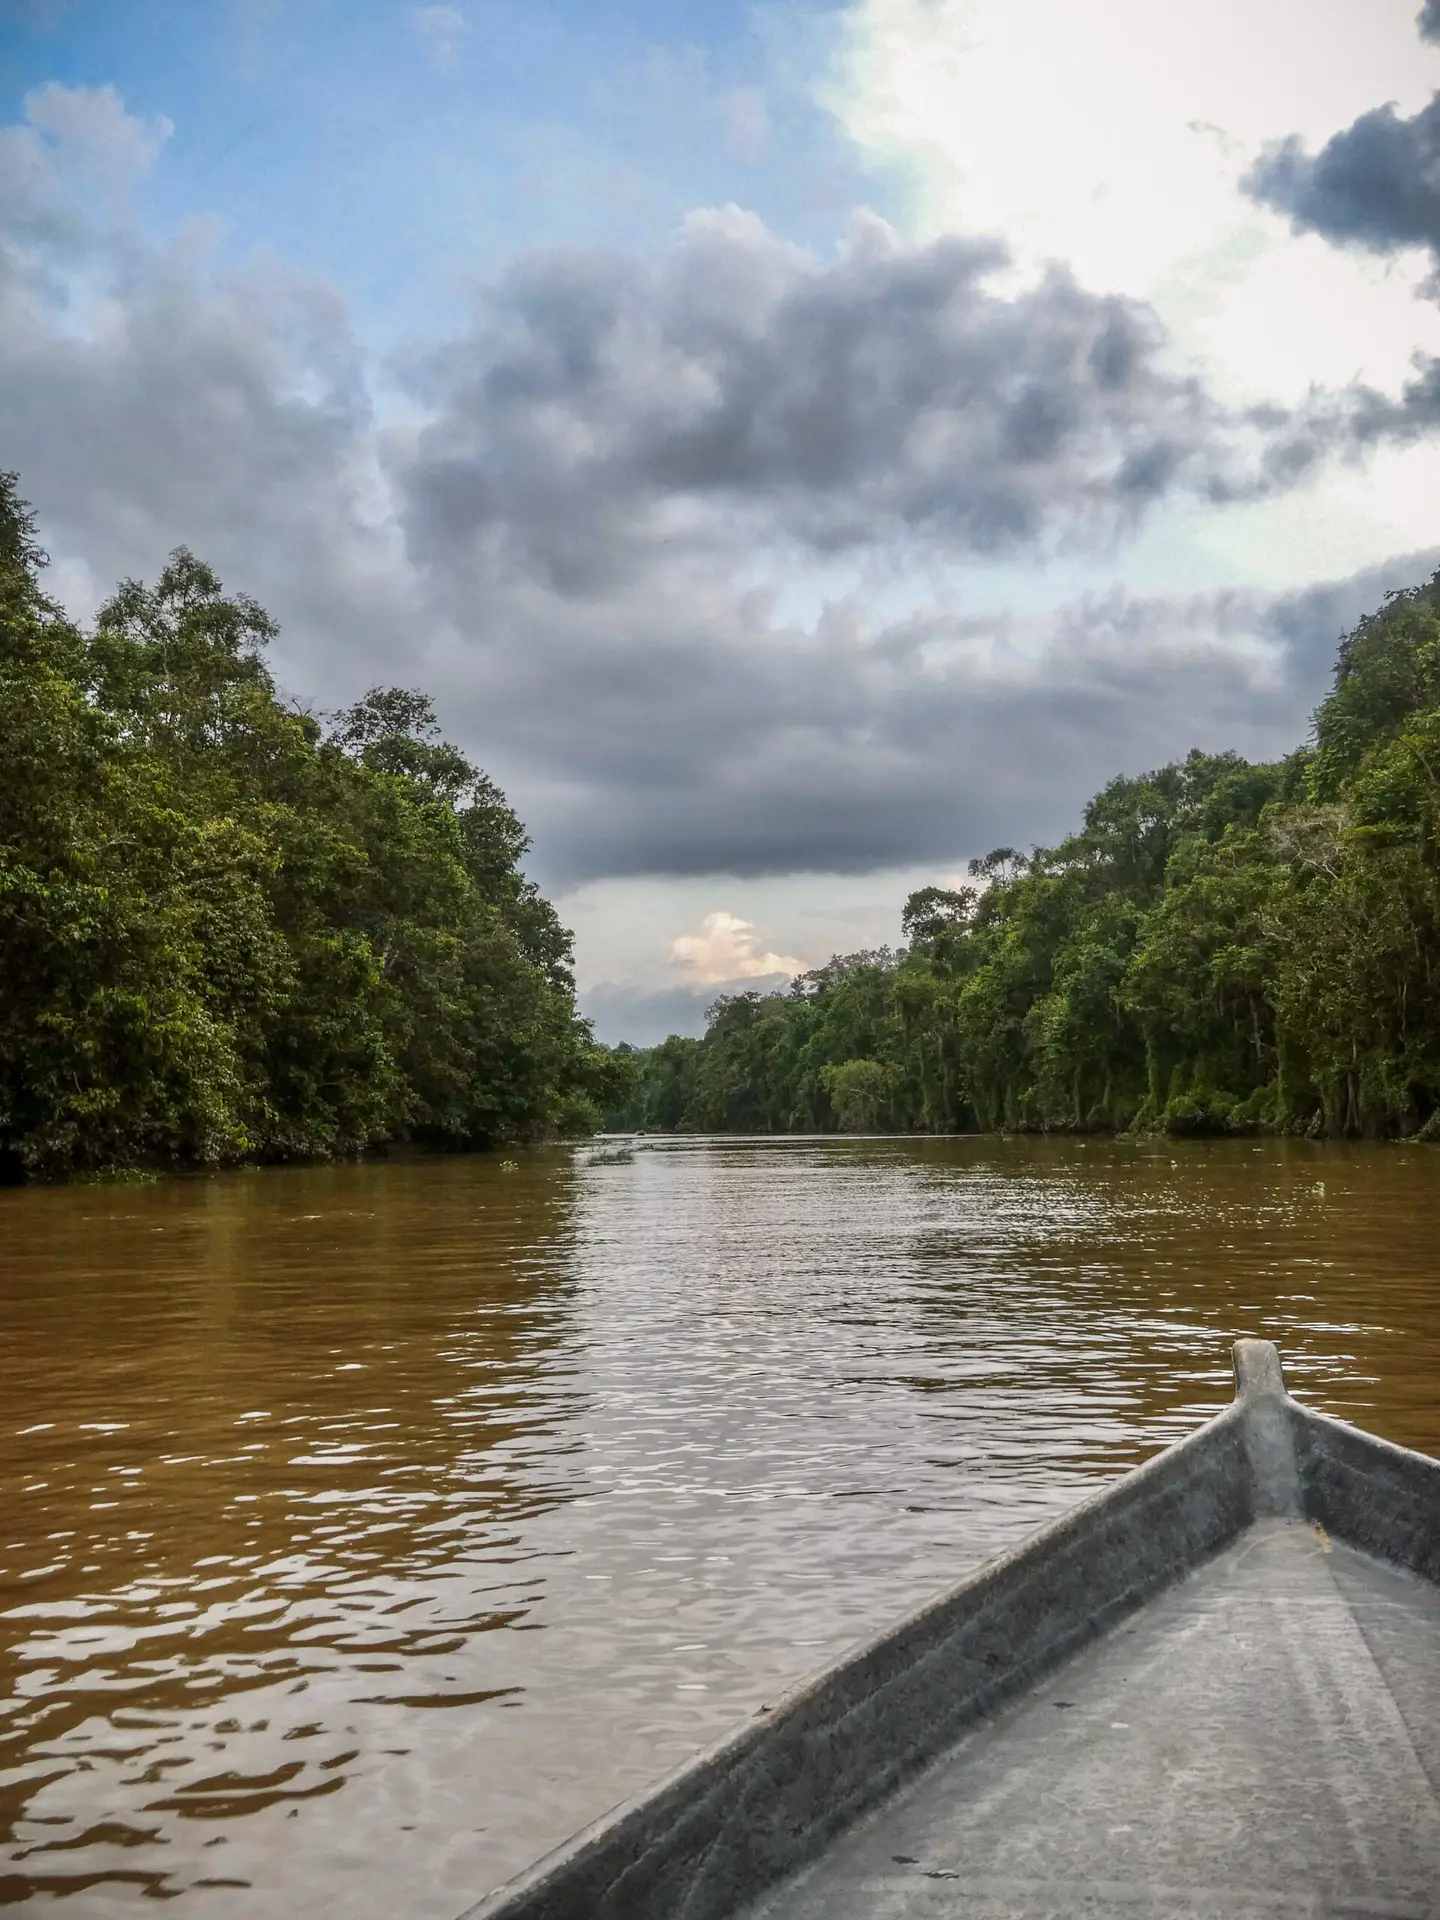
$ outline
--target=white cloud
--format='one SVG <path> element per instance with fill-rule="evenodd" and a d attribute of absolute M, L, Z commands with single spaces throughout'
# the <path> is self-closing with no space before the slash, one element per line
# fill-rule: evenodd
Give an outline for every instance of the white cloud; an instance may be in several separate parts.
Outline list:
<path fill-rule="evenodd" d="M 1023 607 L 1034 555 L 1088 487 L 1098 503 L 1169 419 L 1206 442 L 1205 396 L 1155 371 L 1147 316 L 1050 280 L 1011 300 L 984 286 L 986 254 L 960 242 L 910 248 L 871 220 L 833 263 L 812 260 L 739 215 L 698 222 L 658 261 L 570 252 L 526 256 L 428 363 L 423 431 L 377 430 L 369 368 L 336 292 L 262 262 L 232 271 L 192 233 L 165 245 L 74 213 L 30 129 L 15 130 L 0 161 L 0 435 L 78 602 L 127 572 L 151 575 L 181 540 L 270 607 L 284 629 L 275 664 L 286 684 L 330 707 L 385 679 L 427 686 L 452 734 L 507 788 L 535 835 L 538 873 L 551 884 L 626 875 L 862 874 L 1054 833 L 1105 776 L 1201 744 L 1270 752 L 1297 739 L 1325 669 L 1277 638 L 1270 595 L 1119 591 L 1109 560 Z M 766 943 L 682 952 L 691 980 L 753 978 L 830 949 L 767 911 Z M 992 578 L 986 607 L 958 563 L 991 539 L 985 516 L 1009 501 L 1022 563 Z M 654 959 L 713 907 L 709 887 L 653 932 Z M 1351 614 L 1418 575 L 1418 559 L 1372 576 Z M 936 585 L 915 561 L 919 537 L 955 571 Z M 1316 618 L 1325 655 L 1345 623 L 1323 595 Z M 812 604 L 782 603 L 779 581 L 815 587 Z M 1142 464 L 1134 480 L 1164 496 L 1165 467 Z M 65 302 L 77 271 L 95 282 L 83 309 Z"/>
<path fill-rule="evenodd" d="M 819 93 L 866 159 L 906 185 L 911 235 L 1002 233 L 1022 274 L 1053 258 L 1065 261 L 1088 288 L 1146 299 L 1168 332 L 1165 365 L 1200 372 L 1214 398 L 1233 407 L 1268 401 L 1299 405 L 1312 385 L 1334 389 L 1356 378 L 1386 390 L 1404 381 L 1414 355 L 1440 353 L 1440 304 L 1417 299 L 1429 262 L 1419 250 L 1387 260 L 1329 246 L 1248 199 L 1240 183 L 1267 143 L 1294 134 L 1312 148 L 1386 99 L 1412 113 L 1440 86 L 1440 47 L 1417 38 L 1414 0 L 1219 0 L 1200 8 L 1190 0 L 857 0 L 844 14 Z M 1317 552 L 1335 569 L 1433 540 L 1433 501 L 1440 496 L 1440 445 L 1433 443 L 1374 461 L 1362 474 L 1336 469 L 1301 495 L 1219 518 L 1173 503 L 1130 555 L 1149 582 L 1313 579 Z"/>
<path fill-rule="evenodd" d="M 645 875 L 592 880 L 554 897 L 558 912 L 576 934 L 577 975 L 584 1009 L 598 1017 L 608 1038 L 641 1038 L 633 1017 L 643 1000 L 645 1019 L 668 1021 L 659 1031 L 701 1031 L 705 1009 L 727 984 L 699 984 L 668 953 L 675 926 L 697 926 L 711 909 L 718 889 L 714 877 Z M 764 944 L 820 963 L 835 954 L 896 944 L 901 940 L 900 908 L 908 895 L 922 885 L 961 885 L 966 852 L 985 851 L 988 843 L 974 848 L 960 846 L 947 860 L 915 866 L 887 867 L 862 874 L 800 872 L 749 878 L 726 876 L 722 891 L 731 914 L 764 929 Z M 734 989 L 785 985 L 794 974 L 780 972 L 768 983 L 763 975 L 728 983 Z"/>
<path fill-rule="evenodd" d="M 794 975 L 804 971 L 809 963 L 799 957 L 759 951 L 757 930 L 753 924 L 722 909 L 706 914 L 697 933 L 682 935 L 671 941 L 671 958 L 699 983 L 713 985 L 724 982 L 755 979 L 784 974 Z"/>
<path fill-rule="evenodd" d="M 1002 232 L 1022 264 L 1063 258 L 1089 287 L 1152 299 L 1186 355 L 1203 350 L 1235 394 L 1290 398 L 1312 379 L 1330 385 L 1358 374 L 1385 383 L 1401 375 L 1415 346 L 1440 344 L 1440 317 L 1417 314 L 1412 296 L 1417 278 L 1301 241 L 1239 193 L 1239 179 L 1264 142 L 1294 132 L 1314 143 L 1386 98 L 1413 109 L 1440 83 L 1440 51 L 1417 41 L 1412 0 L 1210 0 L 947 0 L 859 0 L 849 13 L 824 98 L 872 160 L 901 168 L 912 183 L 918 232 Z"/>
<path fill-rule="evenodd" d="M 408 363 L 407 425 L 378 428 L 368 364 L 338 292 L 261 260 L 233 270 L 197 229 L 157 243 L 131 214 L 114 220 L 57 172 L 63 139 L 32 124 L 0 133 L 0 444 L 36 503 L 64 597 L 84 607 L 123 573 L 151 574 L 183 540 L 281 620 L 276 665 L 284 684 L 330 708 L 383 680 L 432 690 L 447 728 L 505 786 L 535 835 L 537 878 L 590 888 L 570 896 L 587 993 L 638 981 L 693 1013 L 713 987 L 774 981 L 832 953 L 895 938 L 904 867 L 919 885 L 990 845 L 1056 836 L 1102 780 L 1200 745 L 1267 754 L 1295 743 L 1325 682 L 1335 637 L 1385 590 L 1419 578 L 1432 529 L 1400 560 L 1324 591 L 1309 585 L 1404 551 L 1378 524 L 1359 547 L 1312 538 L 1298 596 L 1255 591 L 1264 569 L 1217 562 L 1198 583 L 1159 567 L 1120 586 L 1112 557 L 1035 564 L 1087 485 L 1099 500 L 1158 422 L 1177 419 L 1202 453 L 1217 410 L 1153 363 L 1155 328 L 1143 310 L 1044 279 L 1013 297 L 991 287 L 986 252 L 963 241 L 913 247 L 869 219 L 833 260 L 797 252 L 751 216 L 701 218 L 657 258 L 535 251 L 485 292 L 471 324 Z M 986 561 L 985 509 L 1014 500 L 1018 563 Z M 100 103 L 92 118 L 134 155 L 146 139 Z M 1149 511 L 1174 513 L 1159 468 Z M 1222 518 L 1200 498 L 1189 510 L 1206 530 Z"/>
<path fill-rule="evenodd" d="M 1418 43 L 1413 0 L 1217 0 L 1204 8 L 1179 0 L 858 0 L 845 17 L 837 61 L 825 84 L 826 100 L 855 139 L 877 156 L 913 169 L 921 218 L 934 230 L 1003 231 L 1014 248 L 1035 258 L 1063 257 L 1097 286 L 1136 293 L 1151 292 L 1157 272 L 1228 234 L 1241 203 L 1234 189 L 1247 155 L 1278 134 L 1296 132 L 1313 143 L 1386 98 L 1409 110 L 1424 104 L 1440 71 L 1440 51 Z"/>
<path fill-rule="evenodd" d="M 148 172 L 174 130 L 173 123 L 162 115 L 147 123 L 130 114 L 114 87 L 72 88 L 52 81 L 28 93 L 23 102 L 27 121 L 62 168 L 74 177 L 120 192 Z"/>

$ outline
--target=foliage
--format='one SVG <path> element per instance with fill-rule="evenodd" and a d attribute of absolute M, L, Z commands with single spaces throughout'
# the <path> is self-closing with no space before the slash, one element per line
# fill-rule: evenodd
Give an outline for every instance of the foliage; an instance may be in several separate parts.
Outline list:
<path fill-rule="evenodd" d="M 1332 1134 L 1440 1136 L 1440 574 L 1426 586 L 1392 596 L 1340 644 L 1333 689 L 1316 714 L 1312 743 L 1276 765 L 1192 752 L 1184 762 L 1111 782 L 1086 808 L 1081 828 L 1054 848 L 1000 849 L 971 864 L 972 887 L 920 889 L 902 910 L 907 950 L 841 957 L 777 995 L 744 994 L 716 1002 L 703 1041 L 674 1039 L 637 1056 L 638 1091 L 618 1118 L 649 1127 L 780 1130 L 1158 1129 L 1182 1135 L 1268 1129 Z"/>
<path fill-rule="evenodd" d="M 429 699 L 407 690 L 377 689 L 326 724 L 282 702 L 263 658 L 275 626 L 252 600 L 226 595 L 212 571 L 182 548 L 152 587 L 125 581 L 84 633 L 42 593 L 33 522 L 9 474 L 0 478 L 0 978 L 0 1167 L 52 1177 L 144 1165 L 185 1165 L 351 1153 L 399 1139 L 468 1147 L 588 1128 L 632 1087 L 631 1063 L 596 1045 L 574 1006 L 569 934 L 519 869 L 527 838 L 502 793 L 439 736 Z"/>

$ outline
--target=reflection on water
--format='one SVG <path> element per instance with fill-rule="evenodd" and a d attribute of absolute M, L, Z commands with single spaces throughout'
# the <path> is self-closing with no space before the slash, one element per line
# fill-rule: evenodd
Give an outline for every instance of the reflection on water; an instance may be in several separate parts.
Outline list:
<path fill-rule="evenodd" d="M 813 1667 L 1183 1429 L 1228 1397 L 1225 1341 L 1243 1331 L 1279 1337 L 1298 1393 L 1405 1443 L 1440 1453 L 1440 1332 L 1434 1250 L 1440 1243 L 1440 1154 L 1421 1148 L 1005 1142 L 650 1142 L 625 1161 L 583 1148 L 534 1153 L 509 1174 L 491 1159 L 426 1160 L 125 1188 L 0 1193 L 0 1898 L 97 1918 L 157 1896 L 194 1915 L 448 1916 Z"/>

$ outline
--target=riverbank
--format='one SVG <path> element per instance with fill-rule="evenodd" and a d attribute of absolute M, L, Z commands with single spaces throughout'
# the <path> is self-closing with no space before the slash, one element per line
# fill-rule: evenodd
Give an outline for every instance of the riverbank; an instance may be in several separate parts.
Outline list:
<path fill-rule="evenodd" d="M 588 1129 L 629 1090 L 629 1067 L 597 1043 L 576 1010 L 569 932 L 521 868 L 529 837 L 498 787 L 442 736 L 431 700 L 413 689 L 376 687 L 341 712 L 318 716 L 282 695 L 264 657 L 277 629 L 264 610 L 182 547 L 152 585 L 125 581 L 84 629 L 45 596 L 34 522 L 10 475 L 0 474 L 0 1076 L 0 1174 L 42 1177 L 342 1158 L 398 1142 L 486 1148 Z"/>
<path fill-rule="evenodd" d="M 608 1123 L 708 1131 L 979 1131 L 1248 1133 L 1337 1138 L 1438 1135 L 1440 1116 L 1440 575 L 1426 586 L 1392 596 L 1339 643 L 1333 690 L 1317 711 L 1312 739 L 1280 762 L 1252 765 L 1233 753 L 1202 753 L 1134 777 L 1117 777 L 1088 803 L 1078 829 L 1052 847 L 1000 848 L 970 863 L 969 882 L 918 889 L 899 915 L 906 946 L 838 956 L 777 993 L 733 992 L 714 1003 L 703 1039 L 674 1037 L 634 1057 L 640 1084 Z"/>

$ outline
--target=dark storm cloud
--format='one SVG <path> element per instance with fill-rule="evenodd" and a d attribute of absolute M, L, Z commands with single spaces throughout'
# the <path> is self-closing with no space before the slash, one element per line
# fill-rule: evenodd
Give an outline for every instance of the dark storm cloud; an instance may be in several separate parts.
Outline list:
<path fill-rule="evenodd" d="M 1085 604 L 1057 632 L 933 616 L 888 625 L 873 618 L 863 590 L 815 593 L 819 611 L 789 619 L 778 587 L 821 562 L 881 552 L 942 559 L 1106 539 L 1172 489 L 1219 501 L 1286 491 L 1331 455 L 1414 438 L 1440 422 L 1433 368 L 1393 398 L 1360 388 L 1231 418 L 1194 384 L 1165 371 L 1161 330 L 1145 308 L 1089 295 L 1059 274 L 1012 295 L 994 291 L 995 249 L 962 241 L 906 248 L 874 222 L 829 266 L 783 246 L 748 217 L 699 221 L 659 266 L 574 252 L 529 260 L 490 298 L 478 324 L 424 370 L 432 420 L 396 471 L 412 553 L 464 644 L 466 720 L 500 730 L 516 763 L 551 774 L 526 802 L 548 869 L 563 881 L 615 874 L 871 869 L 1054 831 L 1115 768 L 1204 744 L 1272 754 L 1297 742 L 1319 683 L 1297 692 L 1263 600 Z"/>
<path fill-rule="evenodd" d="M 1172 491 L 1215 500 L 1284 490 L 1328 455 L 1413 436 L 1435 420 L 1440 379 L 1424 371 L 1401 397 L 1355 391 L 1235 418 L 1166 365 L 1159 323 L 1142 305 L 1090 295 L 1060 273 L 1007 292 L 990 242 L 905 247 L 877 221 L 863 222 L 839 258 L 819 264 L 737 213 L 700 218 L 653 268 L 618 257 L 555 253 L 520 262 L 468 332 L 409 371 L 423 424 L 376 425 L 369 373 L 335 295 L 274 267 L 222 268 L 202 229 L 157 249 L 105 200 L 107 177 L 141 168 L 158 141 L 106 96 L 60 90 L 0 139 L 0 466 L 19 468 L 72 592 L 82 561 L 102 592 L 122 573 L 152 573 L 182 539 L 281 619 L 280 677 L 326 707 L 387 679 L 430 689 L 449 728 L 508 789 L 532 829 L 546 882 L 622 874 L 866 870 L 1056 834 L 1104 777 L 1200 744 L 1274 753 L 1298 738 L 1347 608 L 1418 576 L 1418 562 L 1317 599 L 1089 600 L 1052 621 L 880 615 L 876 593 L 927 564 L 1109 541 Z"/>
<path fill-rule="evenodd" d="M 489 298 L 474 330 L 436 355 L 420 376 L 434 415 L 402 477 L 411 547 L 423 564 L 492 581 L 523 574 L 566 595 L 612 592 L 678 538 L 694 541 L 699 512 L 720 537 L 737 516 L 822 554 L 915 537 L 955 553 L 997 554 L 1112 539 L 1162 496 L 1181 489 L 1219 502 L 1281 490 L 1324 453 L 1351 445 L 1358 392 L 1316 409 L 1226 416 L 1197 383 L 1166 370 L 1164 331 L 1143 303 L 1088 293 L 1058 268 L 1020 292 L 994 288 L 1007 257 L 994 243 L 953 238 L 905 247 L 875 218 L 861 221 L 840 258 L 820 265 L 735 210 L 692 220 L 679 245 L 659 264 L 571 251 L 526 259 Z"/>
<path fill-rule="evenodd" d="M 732 557 L 741 546 L 787 543 L 812 558 L 883 549 L 892 555 L 995 556 L 1109 545 L 1166 495 L 1189 495 L 1220 506 L 1289 491 L 1324 461 L 1415 439 L 1435 428 L 1440 373 L 1429 363 L 1397 398 L 1360 386 L 1310 396 L 1300 407 L 1226 411 L 1195 381 L 1169 371 L 1161 323 L 1143 303 L 1088 293 L 1058 268 L 1021 290 L 996 290 L 1005 255 L 994 243 L 951 238 L 909 247 L 869 216 L 837 260 L 819 264 L 734 209 L 693 219 L 676 247 L 657 263 L 569 250 L 525 258 L 487 298 L 474 328 L 410 372 L 433 417 L 394 472 L 412 556 L 456 606 L 524 585 L 567 601 L 625 595 L 636 581 L 673 568 L 677 555 Z"/>
<path fill-rule="evenodd" d="M 875 220 L 862 224 L 844 257 L 824 268 L 779 242 L 753 219 L 734 213 L 694 221 L 673 253 L 653 269 L 632 260 L 565 252 L 523 262 L 492 298 L 473 336 L 455 343 L 430 367 L 426 394 L 438 411 L 405 478 L 412 543 L 423 558 L 445 566 L 459 553 L 482 554 L 488 570 L 522 569 L 566 592 L 606 591 L 673 535 L 676 503 L 745 512 L 824 552 L 920 530 L 958 549 L 990 553 L 1045 542 L 1063 531 L 1108 534 L 1173 485 L 1181 470 L 1207 464 L 1215 414 L 1197 385 L 1160 371 L 1161 329 L 1141 305 L 1087 294 L 1060 272 L 1012 298 L 988 288 L 1005 255 L 992 243 L 953 239 L 904 248 Z"/>
<path fill-rule="evenodd" d="M 1422 246 L 1440 253 L 1440 94 L 1425 107 L 1406 119 L 1390 104 L 1364 114 L 1312 156 L 1294 136 L 1268 149 L 1242 183 L 1253 197 L 1287 215 L 1296 231 L 1313 231 L 1338 244 L 1359 246 L 1381 253 Z"/>
<path fill-rule="evenodd" d="M 1352 410 L 1349 429 L 1357 446 L 1373 440 L 1399 445 L 1413 443 L 1440 427 L 1440 358 L 1416 356 L 1416 376 L 1406 383 L 1398 399 L 1392 399 L 1367 390 Z"/>
<path fill-rule="evenodd" d="M 1289 410 L 1261 406 L 1250 409 L 1249 423 L 1263 439 L 1249 475 L 1236 485 L 1221 477 L 1208 488 L 1208 497 L 1217 504 L 1281 494 L 1298 485 L 1328 460 L 1338 457 L 1354 465 L 1375 447 L 1410 447 L 1440 429 L 1440 358 L 1418 353 L 1413 358 L 1414 373 L 1393 396 L 1357 382 L 1339 392 L 1313 391 L 1301 406 Z"/>
<path fill-rule="evenodd" d="M 1133 771 L 1199 747 L 1273 758 L 1298 744 L 1330 678 L 1336 640 L 1390 588 L 1414 584 L 1440 560 L 1440 553 L 1414 556 L 1345 580 L 1286 595 L 1234 593 L 1146 599 L 1117 594 L 1083 602 L 1031 626 L 927 619 L 866 635 L 835 620 L 761 650 L 732 642 L 723 652 L 725 684 L 701 672 L 690 690 L 668 683 L 652 704 L 633 709 L 627 726 L 568 724 L 566 748 L 554 738 L 550 754 L 568 757 L 574 787 L 544 803 L 544 844 L 565 856 L 559 877 L 723 871 L 750 878 L 800 869 L 855 873 L 1053 838 L 1073 824 L 1085 798 L 1121 769 Z"/>
<path fill-rule="evenodd" d="M 1434 42 L 1440 42 L 1440 0 L 1426 0 L 1417 19 L 1417 25 L 1422 38 Z"/>

